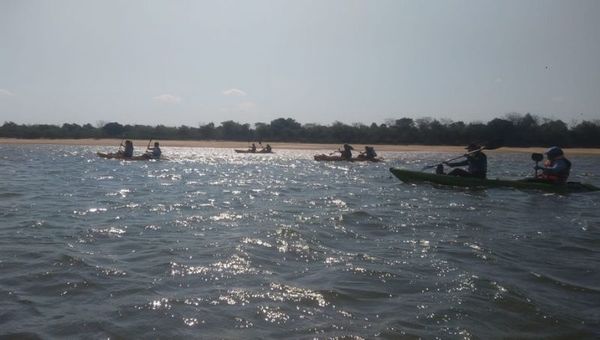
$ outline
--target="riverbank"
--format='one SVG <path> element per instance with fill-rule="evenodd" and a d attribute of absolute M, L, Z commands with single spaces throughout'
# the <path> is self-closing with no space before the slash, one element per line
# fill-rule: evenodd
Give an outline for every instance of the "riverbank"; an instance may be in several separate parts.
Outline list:
<path fill-rule="evenodd" d="M 30 144 L 77 145 L 100 146 L 113 146 L 118 147 L 121 142 L 119 139 L 30 139 L 0 138 L 0 144 L 21 144 L 25 145 Z M 162 147 L 191 147 L 210 148 L 243 149 L 248 148 L 249 144 L 245 142 L 233 141 L 202 141 L 180 140 L 158 140 Z M 464 147 L 460 146 L 416 145 L 373 145 L 377 151 L 402 152 L 464 152 Z M 339 148 L 341 144 L 303 143 L 283 143 L 273 142 L 269 143 L 274 150 L 282 149 L 295 150 L 335 150 Z M 495 152 L 520 152 L 524 153 L 543 152 L 546 148 L 538 147 L 528 147 L 524 148 L 504 147 L 492 151 Z M 600 155 L 600 148 L 571 148 L 564 151 L 568 154 L 575 155 Z M 132 140 L 136 148 L 147 146 L 148 140 Z M 365 145 L 359 144 L 352 144 L 356 150 L 362 150 Z"/>

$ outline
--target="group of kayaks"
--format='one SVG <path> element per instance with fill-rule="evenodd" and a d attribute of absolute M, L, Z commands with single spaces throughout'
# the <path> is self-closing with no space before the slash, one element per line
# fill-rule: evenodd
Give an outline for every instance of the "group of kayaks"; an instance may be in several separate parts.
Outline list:
<path fill-rule="evenodd" d="M 564 184 L 553 184 L 536 180 L 535 178 L 527 178 L 518 180 L 494 179 L 454 176 L 443 174 L 438 174 L 391 167 L 389 170 L 393 175 L 403 182 L 407 183 L 426 182 L 438 185 L 457 187 L 482 188 L 488 188 L 505 187 L 526 190 L 539 190 L 548 192 L 565 193 L 587 192 L 600 191 L 600 187 L 595 186 L 591 184 L 576 182 L 568 182 Z M 343 157 L 342 155 L 324 154 L 314 155 L 314 161 L 375 162 L 382 162 L 384 158 L 374 157 L 367 157 L 366 154 L 362 153 L 355 157 Z M 122 153 L 107 153 L 97 152 L 97 156 L 106 159 L 116 159 L 138 161 L 145 161 L 154 159 L 146 154 L 138 156 L 124 157 Z M 260 150 L 252 149 L 233 149 L 237 153 L 251 153 L 264 154 L 273 153 L 270 147 L 268 149 L 264 148 Z M 162 160 L 168 159 L 161 156 Z"/>

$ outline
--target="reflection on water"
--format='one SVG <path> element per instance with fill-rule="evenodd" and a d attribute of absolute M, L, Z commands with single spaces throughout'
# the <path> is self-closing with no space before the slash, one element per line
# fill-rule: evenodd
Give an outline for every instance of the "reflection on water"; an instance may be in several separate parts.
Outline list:
<path fill-rule="evenodd" d="M 326 151 L 279 151 L 275 154 L 250 155 L 221 149 L 165 148 L 169 161 L 134 162 L 95 158 L 97 148 L 65 146 L 0 146 L 0 292 L 4 304 L 0 316 L 0 335 L 19 337 L 77 337 L 312 338 L 400 338 L 468 338 L 537 337 L 594 338 L 600 328 L 596 302 L 600 297 L 599 277 L 600 196 L 596 193 L 565 196 L 508 189 L 471 190 L 400 183 L 387 172 L 390 165 L 416 169 L 453 155 L 430 153 L 382 153 L 388 162 L 375 164 L 326 163 L 312 161 L 312 155 Z M 533 169 L 526 154 L 493 154 L 489 156 L 491 177 L 517 178 L 529 175 Z M 599 185 L 596 157 L 572 157 L 574 178 Z"/>

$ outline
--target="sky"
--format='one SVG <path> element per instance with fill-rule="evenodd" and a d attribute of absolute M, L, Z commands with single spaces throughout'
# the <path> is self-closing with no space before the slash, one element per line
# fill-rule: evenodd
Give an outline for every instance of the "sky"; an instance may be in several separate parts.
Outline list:
<path fill-rule="evenodd" d="M 94 125 L 115 121 L 125 124 L 188 126 L 231 120 L 244 123 L 268 122 L 279 117 L 290 117 L 302 123 L 382 123 L 389 119 L 430 117 L 440 119 L 485 122 L 512 112 L 527 113 L 564 121 L 600 119 L 600 0 L 505 0 L 370 1 L 336 0 L 153 1 L 73 0 L 0 0 L 0 124 L 8 120 L 21 124 L 90 123 Z"/>

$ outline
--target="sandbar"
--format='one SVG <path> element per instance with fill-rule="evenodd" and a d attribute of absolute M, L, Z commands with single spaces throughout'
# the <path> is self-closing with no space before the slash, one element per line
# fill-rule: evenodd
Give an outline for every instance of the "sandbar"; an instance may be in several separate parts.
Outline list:
<path fill-rule="evenodd" d="M 0 138 L 0 144 L 36 144 L 71 145 L 102 146 L 115 146 L 117 149 L 122 140 L 118 139 L 32 139 Z M 161 147 L 178 147 L 244 149 L 249 148 L 249 143 L 237 141 L 226 141 L 204 140 L 200 141 L 192 140 L 155 140 L 160 142 Z M 369 144 L 375 147 L 376 151 L 389 152 L 433 152 L 460 153 L 465 151 L 463 146 L 423 145 L 385 145 Z M 333 151 L 339 149 L 342 144 L 304 143 L 268 142 L 274 150 L 329 150 Z M 486 151 L 487 152 L 534 153 L 532 152 L 543 153 L 546 148 L 542 147 L 503 147 L 498 149 Z M 600 155 L 600 148 L 565 148 L 565 153 L 572 155 Z M 148 140 L 132 140 L 134 144 L 137 148 L 144 147 L 148 144 Z M 364 144 L 352 144 L 355 150 L 360 151 L 364 149 Z M 267 142 L 263 142 L 264 146 Z"/>

